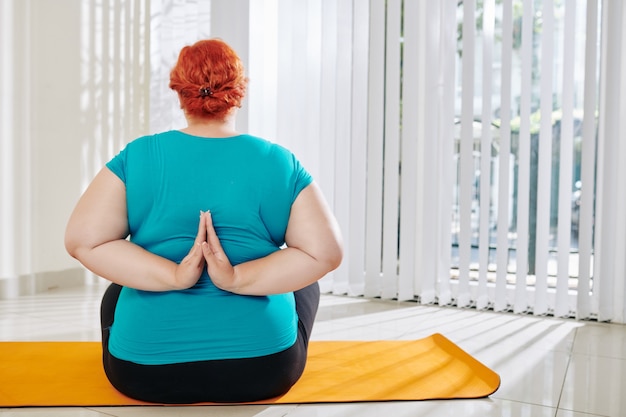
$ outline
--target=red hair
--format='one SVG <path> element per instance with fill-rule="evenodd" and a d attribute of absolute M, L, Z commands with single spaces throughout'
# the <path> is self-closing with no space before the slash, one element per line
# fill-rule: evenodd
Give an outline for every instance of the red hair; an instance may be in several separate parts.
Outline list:
<path fill-rule="evenodd" d="M 241 107 L 241 102 L 245 95 L 248 80 L 245 76 L 242 62 L 233 49 L 221 40 L 217 39 L 200 40 L 191 46 L 185 46 L 180 52 L 177 63 L 171 71 L 169 87 L 178 93 L 182 110 L 189 115 L 203 118 L 223 120 L 230 110 L 234 107 Z"/>

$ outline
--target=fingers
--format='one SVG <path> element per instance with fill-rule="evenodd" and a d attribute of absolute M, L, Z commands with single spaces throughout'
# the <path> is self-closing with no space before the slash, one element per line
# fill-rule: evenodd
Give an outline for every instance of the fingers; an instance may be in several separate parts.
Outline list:
<path fill-rule="evenodd" d="M 205 261 L 201 245 L 201 243 L 195 243 L 192 249 L 189 254 L 190 257 L 197 266 L 203 266 Z"/>
<path fill-rule="evenodd" d="M 208 268 L 214 272 L 218 269 L 222 272 L 228 272 L 233 268 L 223 248 L 213 225 L 212 216 L 210 212 L 206 212 L 204 217 L 206 230 L 206 241 L 202 243 L 202 249 Z"/>
<path fill-rule="evenodd" d="M 196 284 L 201 275 L 205 265 L 205 258 L 200 243 L 194 243 L 188 254 L 184 257 L 176 268 L 175 275 L 175 281 L 179 284 L 181 289 L 189 288 Z"/>
<path fill-rule="evenodd" d="M 212 223 L 212 219 L 209 212 L 205 213 L 201 211 L 199 221 L 197 234 L 193 245 L 186 256 L 182 260 L 176 270 L 176 281 L 181 283 L 181 288 L 188 288 L 197 282 L 209 260 L 214 264 L 222 264 L 225 257 Z"/>
<path fill-rule="evenodd" d="M 209 254 L 214 255 L 221 255 L 223 252 L 220 241 L 213 226 L 212 217 L 211 212 L 206 212 L 208 213 L 204 213 L 205 235 L 206 245 L 203 244 L 203 250 Z"/>
<path fill-rule="evenodd" d="M 196 268 L 200 268 L 204 266 L 205 259 L 202 248 L 202 243 L 206 241 L 206 230 L 205 222 L 204 218 L 206 213 L 200 211 L 200 219 L 198 223 L 198 229 L 194 244 L 185 257 L 181 262 L 181 264 L 188 264 Z"/>
<path fill-rule="evenodd" d="M 234 277 L 234 269 L 223 249 L 214 227 L 211 212 L 204 213 L 203 222 L 206 232 L 206 241 L 202 242 L 201 246 L 205 261 L 208 274 L 212 282 L 219 288 L 226 291 L 230 291 L 233 287 Z"/>
<path fill-rule="evenodd" d="M 217 235 L 213 225 L 211 212 L 208 212 L 206 218 L 207 225 L 206 232 L 206 238 L 209 245 L 213 253 L 217 253 L 222 251 L 221 243 Z"/>
<path fill-rule="evenodd" d="M 200 219 L 198 223 L 198 229 L 194 245 L 189 252 L 187 256 L 194 261 L 199 265 L 203 265 L 204 261 L 203 251 L 201 247 L 202 243 L 206 241 L 206 229 L 204 219 L 206 213 L 200 211 Z"/>
<path fill-rule="evenodd" d="M 195 242 L 199 246 L 202 242 L 206 241 L 206 230 L 205 221 L 206 213 L 202 211 L 200 211 L 200 219 L 198 223 L 198 230 Z"/>
<path fill-rule="evenodd" d="M 194 244 L 186 256 L 181 260 L 180 265 L 184 266 L 188 266 L 196 269 L 204 267 L 205 260 L 201 245 L 200 243 L 194 243 Z"/>

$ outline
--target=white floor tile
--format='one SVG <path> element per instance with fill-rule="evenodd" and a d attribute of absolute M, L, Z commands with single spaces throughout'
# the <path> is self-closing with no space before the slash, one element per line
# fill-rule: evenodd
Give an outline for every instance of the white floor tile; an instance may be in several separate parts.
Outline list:
<path fill-rule="evenodd" d="M 398 302 L 323 295 L 312 336 L 312 340 L 405 340 L 422 338 L 440 332 L 501 375 L 502 386 L 491 398 L 475 400 L 258 406 L 154 407 L 34 408 L 0 409 L 0 417 L 80 416 L 89 417 L 111 416 L 118 417 L 144 416 L 307 417 L 376 416 L 475 417 L 625 417 L 626 411 L 626 326 L 620 325 L 478 311 L 469 309 L 419 305 L 411 302 Z M 106 285 L 61 289 L 11 300 L 0 300 L 0 341 L 23 340 L 100 340 L 99 317 L 100 299 Z"/>
<path fill-rule="evenodd" d="M 26 408 L 4 409 L 0 408 L 0 417 L 104 417 L 111 416 L 111 414 L 107 414 L 96 411 L 78 407 L 67 408 L 63 407 L 59 407 L 57 408 Z"/>
<path fill-rule="evenodd" d="M 265 416 L 285 416 L 296 406 L 266 406 L 256 405 L 245 406 L 225 405 L 223 406 L 215 405 L 213 406 L 160 406 L 152 407 L 148 406 L 134 407 L 108 407 L 92 408 L 92 409 L 111 416 L 118 417 L 242 417 Z"/>
<path fill-rule="evenodd" d="M 591 414 L 573 411 L 569 410 L 565 410 L 559 409 L 555 417 L 611 417 L 609 416 L 603 416 L 595 414 Z"/>
<path fill-rule="evenodd" d="M 615 417 L 622 417 L 626 415 L 626 359 L 620 359 L 577 354 L 573 354 L 571 360 L 565 381 L 560 407 L 569 410 L 574 410 L 587 413 Z"/>
<path fill-rule="evenodd" d="M 494 353 L 494 360 L 483 359 L 483 363 L 490 367 L 500 375 L 502 383 L 498 391 L 491 397 L 496 398 L 542 405 L 552 407 L 557 407 L 569 360 L 569 355 L 563 352 L 553 351 L 545 351 L 534 349 L 522 349 L 518 351 L 509 351 L 507 355 L 502 352 Z"/>
<path fill-rule="evenodd" d="M 394 402 L 372 403 L 339 404 L 301 405 L 284 416 L 291 417 L 351 417 L 355 416 L 362 417 L 413 417 L 417 416 L 424 417 L 500 417 L 504 416 L 517 417 L 554 417 L 555 409 L 528 404 L 488 399 L 473 400 L 426 401 L 416 402 Z M 263 414 L 259 416 L 268 417 L 278 417 L 283 414 Z"/>
<path fill-rule="evenodd" d="M 586 323 L 585 325 L 578 328 L 576 334 L 576 340 L 573 347 L 573 352 L 581 354 L 626 359 L 626 325 L 602 323 Z"/>

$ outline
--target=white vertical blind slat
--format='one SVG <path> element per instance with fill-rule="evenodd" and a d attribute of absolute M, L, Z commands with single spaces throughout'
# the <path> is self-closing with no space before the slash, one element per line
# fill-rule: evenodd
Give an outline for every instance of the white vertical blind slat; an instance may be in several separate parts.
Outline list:
<path fill-rule="evenodd" d="M 112 60 L 111 67 L 113 75 L 112 82 L 113 88 L 111 93 L 112 99 L 109 123 L 113 132 L 117 132 L 121 131 L 122 112 L 123 104 L 120 98 L 122 93 L 121 84 L 126 77 L 122 69 L 122 52 L 126 45 L 126 39 L 124 39 L 122 29 L 122 21 L 121 5 L 119 0 L 115 0 L 112 13 L 113 17 L 112 28 L 113 35 L 112 56 Z M 114 155 L 117 151 L 118 138 L 112 132 L 112 137 L 108 144 L 109 154 Z"/>
<path fill-rule="evenodd" d="M 483 4 L 483 13 L 482 50 L 483 55 L 482 66 L 482 103 L 481 126 L 480 167 L 480 189 L 479 194 L 480 198 L 479 231 L 479 268 L 478 285 L 476 299 L 476 307 L 482 310 L 490 306 L 487 287 L 487 278 L 489 262 L 490 240 L 491 187 L 491 158 L 492 138 L 491 121 L 492 105 L 493 53 L 495 0 L 485 0 Z"/>
<path fill-rule="evenodd" d="M 299 26 L 294 21 L 294 9 L 302 5 L 286 0 L 279 0 L 278 15 L 278 25 L 279 29 L 278 44 L 278 77 L 282 85 L 287 86 L 291 94 L 277 94 L 277 114 L 288 114 L 290 110 L 297 107 L 300 103 L 296 102 L 299 97 L 291 91 L 293 89 L 298 90 L 297 81 L 298 72 L 292 70 L 292 66 L 296 60 L 294 60 L 293 52 L 296 47 L 301 48 L 301 44 L 294 42 L 294 33 Z M 294 122 L 292 117 L 277 117 L 277 142 L 290 149 L 295 150 L 293 144 L 295 138 L 293 136 Z"/>
<path fill-rule="evenodd" d="M 132 90 L 132 82 L 135 70 L 135 66 L 132 63 L 133 42 L 132 29 L 135 24 L 133 18 L 133 6 L 132 2 L 125 2 L 123 8 L 124 22 L 122 23 L 124 44 L 125 44 L 121 59 L 123 63 L 121 70 L 124 74 L 122 84 L 121 104 L 129 107 L 133 107 Z M 122 130 L 125 136 L 131 136 L 133 130 L 132 119 L 124 115 L 121 121 L 122 125 Z M 117 137 L 114 147 L 119 150 L 122 145 L 122 139 Z"/>
<path fill-rule="evenodd" d="M 595 147 L 596 127 L 595 117 L 596 107 L 596 82 L 597 32 L 598 6 L 596 0 L 589 0 L 587 4 L 586 22 L 585 67 L 584 104 L 583 127 L 581 173 L 581 195 L 579 229 L 579 270 L 577 308 L 577 318 L 588 318 L 592 315 L 591 283 L 593 224 L 593 216 L 596 151 Z"/>
<path fill-rule="evenodd" d="M 134 0 L 132 5 L 129 18 L 132 23 L 131 29 L 129 34 L 131 45 L 128 52 L 128 65 L 132 67 L 132 73 L 128 80 L 130 86 L 127 90 L 128 96 L 128 107 L 132 113 L 138 115 L 138 117 L 129 117 L 129 127 L 130 137 L 137 137 L 144 132 L 148 132 L 150 120 L 149 116 L 150 110 L 150 48 L 149 46 L 151 38 L 150 31 L 145 28 L 149 27 L 150 6 L 141 0 Z M 137 87 L 142 85 L 144 88 Z"/>
<path fill-rule="evenodd" d="M 382 215 L 383 165 L 384 105 L 385 61 L 384 57 L 385 45 L 385 0 L 371 0 L 369 17 L 370 33 L 369 42 L 368 107 L 367 160 L 366 232 L 365 241 L 366 261 L 365 296 L 370 297 L 380 296 L 381 292 L 380 278 L 382 266 L 381 260 L 382 246 Z"/>
<path fill-rule="evenodd" d="M 419 130 L 418 119 L 419 81 L 417 76 L 403 78 L 402 89 L 402 104 L 403 108 L 401 137 L 400 230 L 399 276 L 398 293 L 398 300 L 412 300 L 416 294 L 414 284 L 416 275 L 415 264 L 415 248 L 418 234 L 417 225 L 417 172 L 418 168 L 415 162 L 418 157 L 418 140 Z M 419 4 L 415 2 L 404 2 L 404 34 L 403 71 L 407 74 L 418 74 L 420 70 L 419 52 L 418 47 L 420 25 L 414 24 L 408 24 L 408 22 L 417 22 L 419 18 Z"/>
<path fill-rule="evenodd" d="M 337 85 L 335 100 L 336 111 L 335 128 L 334 134 L 336 154 L 335 163 L 335 214 L 345 236 L 349 239 L 351 235 L 350 181 L 350 166 L 352 162 L 350 158 L 351 118 L 352 74 L 352 47 L 353 39 L 352 2 L 348 0 L 339 0 L 337 4 Z M 346 247 L 345 258 L 349 262 L 344 262 L 337 270 L 334 276 L 335 282 L 335 292 L 343 294 L 350 293 L 348 270 L 351 247 Z"/>
<path fill-rule="evenodd" d="M 500 123 L 500 136 L 498 158 L 498 193 L 497 246 L 497 265 L 494 304 L 494 311 L 503 311 L 508 309 L 509 302 L 507 298 L 507 279 L 509 259 L 509 247 L 510 207 L 509 200 L 511 193 L 511 129 L 511 87 L 512 47 L 513 34 L 512 9 L 512 0 L 503 0 L 502 11 L 502 59 L 500 100 L 501 104 Z"/>
<path fill-rule="evenodd" d="M 599 321 L 608 321 L 612 320 L 623 321 L 623 307 L 624 281 L 619 279 L 625 269 L 624 253 L 626 255 L 626 221 L 623 214 L 626 209 L 626 198 L 623 192 L 626 188 L 625 171 L 623 161 L 626 156 L 626 148 L 623 143 L 624 120 L 623 116 L 626 103 L 623 95 L 626 87 L 618 81 L 623 72 L 626 61 L 620 53 L 609 54 L 605 51 L 624 50 L 623 42 L 626 35 L 623 25 L 623 19 L 626 14 L 626 9 L 622 2 L 605 4 L 602 20 L 606 30 L 601 42 L 603 61 L 601 75 L 601 92 L 599 106 L 600 110 L 597 154 L 598 158 L 597 164 L 596 219 L 595 230 L 596 252 L 593 283 L 593 300 L 597 305 L 597 317 Z"/>
<path fill-rule="evenodd" d="M 461 307 L 469 305 L 471 300 L 469 284 L 470 265 L 471 261 L 472 205 L 472 185 L 474 178 L 474 162 L 473 158 L 474 138 L 473 104 L 474 96 L 474 66 L 475 44 L 475 0 L 463 1 L 463 69 L 462 80 L 463 86 L 462 97 L 461 120 L 460 155 L 459 168 L 459 207 L 460 219 L 459 244 L 459 281 L 457 299 L 457 304 Z"/>
<path fill-rule="evenodd" d="M 350 240 L 354 249 L 351 253 L 349 269 L 349 294 L 360 295 L 364 293 L 365 248 L 366 202 L 367 156 L 367 98 L 368 74 L 367 70 L 368 58 L 368 21 L 369 7 L 366 2 L 354 2 L 353 7 L 354 33 L 352 59 L 353 64 L 352 97 L 351 159 L 351 172 L 350 203 L 351 211 Z"/>
<path fill-rule="evenodd" d="M 289 136 L 288 140 L 289 146 L 296 154 L 305 166 L 315 169 L 318 150 L 312 148 L 312 142 L 318 138 L 314 135 L 316 128 L 312 131 L 312 119 L 316 118 L 316 113 L 319 109 L 315 102 L 319 99 L 312 96 L 313 92 L 317 97 L 320 88 L 314 88 L 320 83 L 313 74 L 313 69 L 309 67 L 309 55 L 313 56 L 317 53 L 310 43 L 310 38 L 314 28 L 310 26 L 309 4 L 315 0 L 305 0 L 300 2 L 292 4 L 292 8 L 289 18 L 291 22 L 291 50 L 287 52 L 289 64 L 285 71 L 291 72 L 292 82 L 290 90 L 291 102 L 296 108 L 300 108 L 304 111 L 294 113 L 289 119 Z M 285 140 L 284 135 L 280 140 Z"/>
<path fill-rule="evenodd" d="M 397 295 L 398 283 L 398 233 L 399 170 L 400 89 L 400 62 L 401 10 L 401 0 L 387 0 L 387 6 L 385 72 L 385 113 L 383 193 L 384 200 L 383 213 L 383 277 L 382 298 L 393 298 Z"/>
<path fill-rule="evenodd" d="M 456 12 L 457 4 L 456 0 L 445 0 L 441 2 L 426 2 L 430 8 L 437 4 L 441 4 L 439 15 L 442 21 L 439 30 L 439 43 L 432 42 L 433 47 L 440 51 L 439 60 L 440 66 L 435 72 L 440 98 L 437 117 L 439 125 L 439 132 L 438 151 L 436 160 L 438 165 L 439 179 L 437 189 L 438 205 L 435 209 L 438 215 L 438 221 L 434 228 L 437 241 L 435 256 L 435 269 L 434 274 L 437 280 L 438 296 L 439 302 L 444 305 L 450 304 L 452 299 L 450 272 L 452 261 L 452 255 L 451 251 L 452 239 L 450 224 L 452 217 L 453 188 L 455 180 L 452 163 L 454 151 L 454 119 L 455 97 L 455 64 L 457 43 L 456 38 Z M 427 13 L 422 13 L 424 21 L 429 21 Z M 430 140 L 427 135 L 424 140 Z"/>
<path fill-rule="evenodd" d="M 334 210 L 335 204 L 335 166 L 336 152 L 334 139 L 336 119 L 336 100 L 322 99 L 320 103 L 320 134 L 319 145 L 324 157 L 320 159 L 319 181 L 330 207 Z M 335 97 L 337 84 L 336 74 L 337 50 L 337 7 L 335 0 L 324 0 L 322 4 L 322 29 L 321 64 L 321 84 L 319 93 L 321 97 Z M 321 292 L 333 292 L 335 273 L 331 273 L 320 282 Z"/>
<path fill-rule="evenodd" d="M 560 145 L 559 194 L 558 202 L 557 245 L 558 256 L 557 265 L 557 278 L 554 316 L 561 317 L 569 315 L 569 287 L 570 265 L 571 227 L 572 209 L 571 203 L 572 193 L 572 185 L 574 120 L 573 116 L 574 104 L 574 46 L 575 30 L 576 2 L 566 2 L 565 6 L 563 40 L 563 58 L 562 113 Z"/>
<path fill-rule="evenodd" d="M 328 148 L 320 146 L 322 127 L 320 122 L 322 110 L 322 68 L 320 64 L 322 60 L 323 0 L 307 0 L 306 5 L 303 9 L 304 15 L 304 23 L 306 27 L 305 48 L 300 48 L 302 55 L 300 60 L 305 68 L 300 67 L 305 78 L 302 83 L 304 90 L 303 102 L 305 111 L 299 124 L 305 128 L 301 134 L 303 140 L 299 140 L 300 146 L 299 150 L 301 158 L 315 178 L 319 178 L 320 173 L 327 163 L 327 155 L 333 155 L 332 145 Z"/>
<path fill-rule="evenodd" d="M 528 309 L 527 294 L 528 252 L 529 235 L 528 231 L 529 219 L 529 194 L 530 158 L 530 116 L 531 94 L 532 50 L 533 18 L 533 3 L 526 1 L 523 5 L 521 52 L 522 69 L 521 74 L 520 122 L 519 137 L 517 211 L 516 280 L 514 306 L 514 312 L 524 312 Z"/>
<path fill-rule="evenodd" d="M 272 141 L 276 139 L 277 101 L 276 93 L 278 84 L 278 52 L 276 47 L 278 40 L 278 0 L 258 0 L 250 3 L 250 14 L 259 18 L 250 19 L 249 63 L 247 69 L 248 76 L 252 76 L 247 87 L 247 105 L 255 111 L 249 112 L 248 128 L 251 133 L 265 138 Z M 324 72 L 326 55 L 320 56 L 320 72 Z M 325 169 L 321 169 L 319 173 L 315 173 L 321 184 L 327 184 L 320 178 Z M 327 152 L 333 152 L 332 147 L 327 149 Z M 333 51 L 330 47 L 322 51 Z M 326 124 L 321 124 L 320 129 L 324 128 Z M 325 137 L 320 136 L 320 141 Z M 332 185 L 332 180 L 327 182 Z"/>
<path fill-rule="evenodd" d="M 536 224 L 535 287 L 535 298 L 533 312 L 537 315 L 545 315 L 548 311 L 548 288 L 547 284 L 551 209 L 550 211 L 552 176 L 552 139 L 553 79 L 553 59 L 554 5 L 552 0 L 544 0 L 542 12 L 541 65 L 540 96 L 540 110 L 541 114 L 538 155 Z"/>
<path fill-rule="evenodd" d="M 414 81 L 404 81 L 415 84 L 415 91 L 423 91 L 423 94 L 417 94 L 409 100 L 409 106 L 415 105 L 415 113 L 412 119 L 405 113 L 403 123 L 408 123 L 409 132 L 413 129 L 417 129 L 415 140 L 416 152 L 415 164 L 416 174 L 415 240 L 413 251 L 415 274 L 413 278 L 414 295 L 423 303 L 432 303 L 436 299 L 435 286 L 435 275 L 425 268 L 423 245 L 426 233 L 423 222 L 425 206 L 424 202 L 424 189 L 422 180 L 424 167 L 423 158 L 423 142 L 425 128 L 423 107 L 426 96 L 423 80 L 425 68 L 421 65 L 416 69 Z M 413 59 L 424 62 L 425 38 L 422 34 L 425 28 L 424 11 L 424 2 L 412 2 L 406 4 L 404 12 L 405 22 L 410 18 L 413 23 L 411 29 L 405 25 L 404 35 L 405 39 L 405 57 L 410 61 L 409 65 L 413 65 Z M 404 86 L 403 97 L 406 97 L 406 92 L 408 87 Z"/>
<path fill-rule="evenodd" d="M 352 85 L 352 63 L 353 21 L 352 2 L 348 0 L 339 0 L 337 4 L 337 71 L 336 108 L 336 124 L 334 133 L 336 150 L 335 171 L 335 213 L 344 236 L 351 236 L 350 223 L 351 212 L 350 203 L 350 194 L 351 180 L 350 175 L 351 157 L 351 107 Z M 349 262 L 343 262 L 334 275 L 334 292 L 343 294 L 349 292 Z M 345 259 L 349 260 L 353 249 L 351 245 L 346 245 L 345 252 Z"/>
<path fill-rule="evenodd" d="M 619 190 L 626 190 L 626 167 L 623 163 L 618 165 L 618 170 L 616 177 L 616 186 L 613 191 L 616 199 L 616 203 L 613 207 L 617 215 L 616 228 L 618 232 L 614 241 L 608 243 L 615 246 L 615 271 L 622 271 L 626 270 L 626 220 L 623 215 L 626 210 L 626 193 Z M 626 279 L 620 279 L 619 274 L 614 274 L 612 286 L 607 292 L 613 297 L 613 310 L 611 313 L 611 320 L 620 323 L 626 322 Z M 620 68 L 623 70 L 626 66 L 626 32 L 622 23 L 619 24 L 622 28 L 620 43 Z M 616 135 L 616 157 L 618 161 L 624 161 L 626 158 L 626 146 L 620 135 Z M 626 108 L 626 83 L 621 82 L 619 93 L 620 100 L 619 107 L 621 116 Z M 620 132 L 624 130 L 625 123 L 623 117 L 620 116 Z M 626 7 L 622 7 L 621 22 L 626 18 Z"/>
<path fill-rule="evenodd" d="M 417 153 L 415 162 L 418 180 L 416 184 L 417 203 L 415 216 L 417 232 L 414 251 L 416 275 L 414 279 L 415 290 L 422 303 L 432 303 L 441 299 L 441 292 L 438 286 L 436 265 L 434 261 L 437 257 L 437 235 L 436 220 L 439 212 L 436 202 L 436 184 L 430 173 L 437 171 L 436 152 L 436 143 L 431 139 L 437 136 L 437 125 L 432 122 L 436 116 L 435 104 L 437 99 L 433 85 L 435 81 L 436 65 L 426 66 L 421 65 L 415 74 L 418 92 L 410 93 L 415 96 L 417 111 L 415 122 L 419 130 L 416 143 Z M 414 43 L 415 52 L 407 48 L 405 54 L 414 53 L 420 63 L 429 60 L 434 63 L 439 52 L 438 33 L 436 29 L 436 19 L 427 19 L 426 16 L 437 16 L 437 2 L 415 2 L 409 10 L 405 10 L 405 21 L 413 15 L 416 19 L 414 25 L 419 37 Z M 404 113 L 407 123 L 411 115 Z M 449 264 L 446 278 L 449 282 Z M 449 300 L 451 295 L 446 294 Z"/>
<path fill-rule="evenodd" d="M 96 166 L 102 166 L 106 161 L 107 156 L 112 154 L 112 149 L 109 145 L 111 128 L 109 121 L 110 102 L 112 93 L 110 88 L 102 88 L 102 86 L 109 86 L 115 74 L 111 67 L 111 33 L 111 0 L 103 0 L 101 12 L 102 32 L 102 52 L 100 56 L 101 60 L 101 81 L 102 83 L 98 92 L 100 94 L 101 106 L 99 110 L 100 124 L 100 128 L 102 132 L 98 139 L 95 156 L 97 159 Z"/>
<path fill-rule="evenodd" d="M 304 126 L 303 139 L 299 141 L 299 150 L 302 160 L 315 177 L 319 175 L 322 156 L 327 152 L 319 146 L 321 127 L 319 122 L 321 109 L 321 68 L 320 64 L 322 53 L 321 37 L 322 25 L 322 0 L 307 0 L 303 18 L 306 27 L 305 48 L 299 48 L 302 53 L 301 60 L 302 66 L 298 67 L 304 77 L 303 83 L 303 101 L 304 115 L 299 121 L 300 126 Z"/>
<path fill-rule="evenodd" d="M 151 87 L 151 67 L 150 63 L 151 53 L 151 45 L 153 37 L 152 31 L 147 29 L 151 26 L 151 7 L 149 2 L 141 0 L 137 0 L 135 7 L 139 21 L 139 25 L 135 29 L 135 34 L 137 38 L 135 45 L 136 56 L 141 56 L 136 64 L 137 70 L 133 82 L 135 86 L 142 86 L 141 90 L 142 94 L 136 93 L 134 98 L 141 97 L 140 102 L 136 105 L 139 110 L 137 119 L 136 132 L 148 132 L 150 127 L 151 97 L 150 93 Z"/>
<path fill-rule="evenodd" d="M 616 150 L 615 141 L 620 134 L 620 127 L 616 116 L 619 112 L 619 96 L 608 91 L 607 88 L 616 79 L 615 74 L 621 71 L 619 59 L 615 55 L 609 56 L 602 52 L 603 60 L 601 76 L 601 91 L 606 92 L 605 96 L 600 98 L 598 105 L 602 111 L 598 123 L 598 140 L 596 169 L 597 181 L 595 211 L 599 214 L 595 224 L 598 254 L 595 258 L 598 264 L 593 267 L 592 294 L 592 312 L 597 312 L 597 318 L 601 321 L 611 320 L 614 301 L 606 289 L 611 288 L 615 272 L 615 248 L 613 244 L 608 245 L 607 242 L 615 242 L 616 230 L 619 230 L 619 220 L 615 218 L 615 198 L 612 191 L 615 187 L 618 169 L 615 157 Z M 620 21 L 622 7 L 621 3 L 608 5 L 603 11 L 603 21 L 608 25 L 605 34 L 600 41 L 602 51 L 606 51 L 613 42 L 621 39 L 622 27 L 616 23 Z"/>

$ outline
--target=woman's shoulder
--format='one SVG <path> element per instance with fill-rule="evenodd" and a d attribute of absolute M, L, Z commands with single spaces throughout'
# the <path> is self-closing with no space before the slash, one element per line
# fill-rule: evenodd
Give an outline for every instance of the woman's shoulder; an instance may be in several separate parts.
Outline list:
<path fill-rule="evenodd" d="M 259 147 L 265 149 L 270 153 L 272 153 L 282 157 L 287 156 L 291 157 L 293 154 L 288 148 L 276 142 L 257 136 L 246 134 L 240 136 L 250 142 L 255 144 Z"/>
<path fill-rule="evenodd" d="M 169 140 L 175 139 L 176 135 L 176 131 L 166 131 L 157 133 L 145 135 L 137 137 L 126 144 L 125 147 L 126 150 L 130 149 L 135 152 L 148 149 L 165 143 Z"/>
<path fill-rule="evenodd" d="M 139 147 L 147 144 L 153 141 L 158 139 L 158 137 L 163 134 L 161 133 L 156 133 L 158 134 L 143 135 L 135 138 L 129 141 L 124 147 L 126 148 Z"/>

